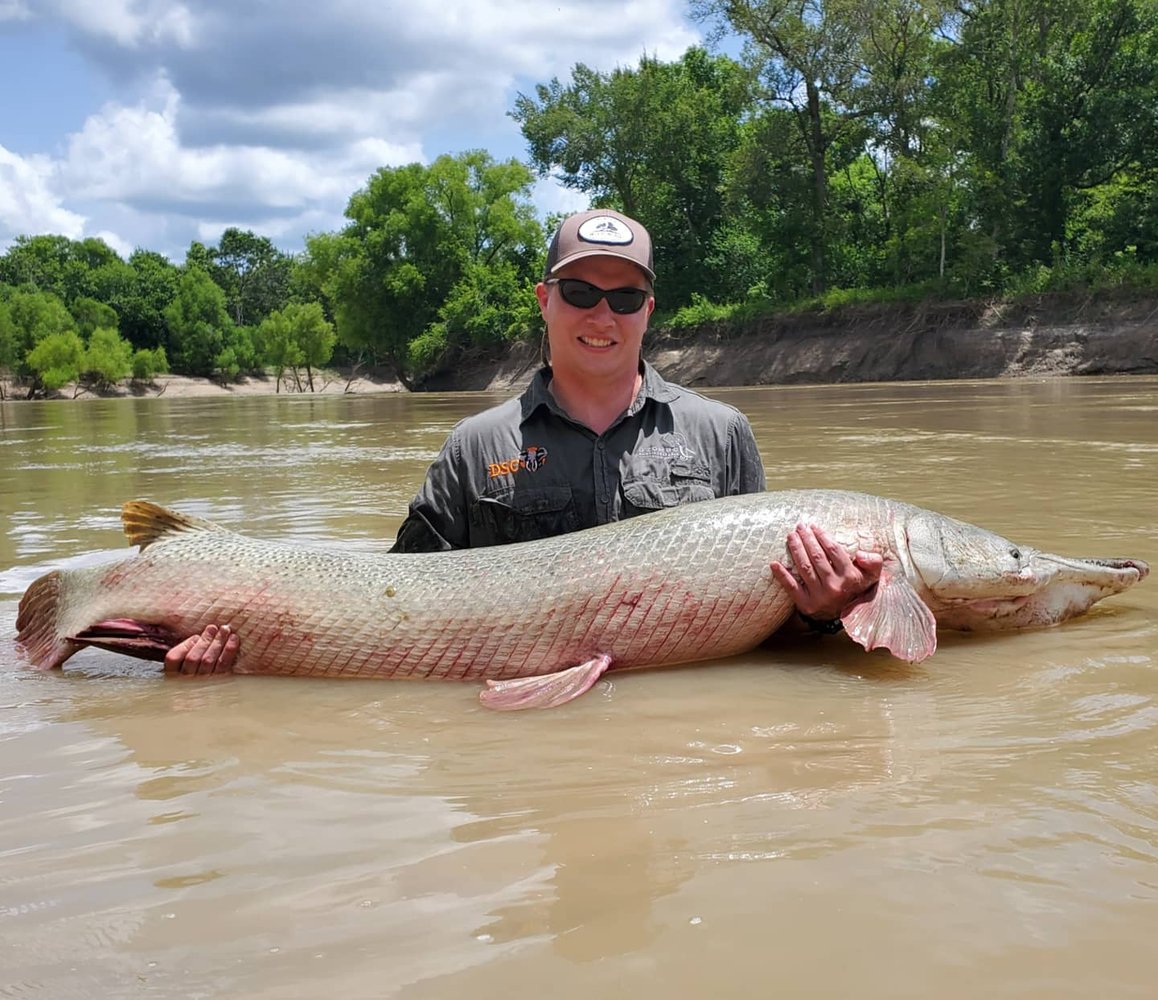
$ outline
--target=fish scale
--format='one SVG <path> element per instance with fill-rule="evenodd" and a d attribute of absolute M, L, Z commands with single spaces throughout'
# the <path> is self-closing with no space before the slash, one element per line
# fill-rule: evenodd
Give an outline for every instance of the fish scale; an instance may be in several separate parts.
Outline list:
<path fill-rule="evenodd" d="M 920 659 L 935 650 L 935 626 L 1016 628 L 1062 620 L 1147 575 L 1141 560 L 1071 560 L 1017 547 L 997 534 L 902 502 L 845 491 L 801 490 L 746 495 L 701 502 L 553 538 L 504 546 L 436 553 L 366 555 L 256 539 L 138 500 L 125 505 L 125 531 L 142 552 L 113 565 L 56 572 L 35 581 L 21 601 L 17 637 L 34 666 L 53 668 L 87 644 L 156 659 L 179 640 L 212 624 L 231 625 L 241 642 L 235 673 L 507 681 L 531 703 L 539 703 L 536 691 L 516 679 L 578 671 L 576 681 L 551 682 L 549 698 L 567 700 L 605 670 L 669 665 L 724 657 L 756 647 L 791 615 L 794 604 L 769 571 L 772 560 L 790 564 L 785 538 L 798 522 L 820 525 L 849 553 L 868 548 L 883 554 L 886 566 L 876 593 L 844 615 L 850 635 L 868 648 L 885 646 L 905 658 Z M 1080 609 L 1042 598 L 1064 570 L 1090 598 Z"/>

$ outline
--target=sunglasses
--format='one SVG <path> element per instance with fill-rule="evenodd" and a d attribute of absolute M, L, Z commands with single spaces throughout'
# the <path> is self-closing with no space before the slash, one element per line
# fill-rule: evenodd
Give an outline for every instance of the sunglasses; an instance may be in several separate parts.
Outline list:
<path fill-rule="evenodd" d="M 564 301 L 571 306 L 584 310 L 593 308 L 605 297 L 612 312 L 619 314 L 633 314 L 640 310 L 648 299 L 650 293 L 643 289 L 632 287 L 624 287 L 606 290 L 583 280 L 570 278 L 551 278 L 543 282 L 548 285 L 557 284 Z"/>

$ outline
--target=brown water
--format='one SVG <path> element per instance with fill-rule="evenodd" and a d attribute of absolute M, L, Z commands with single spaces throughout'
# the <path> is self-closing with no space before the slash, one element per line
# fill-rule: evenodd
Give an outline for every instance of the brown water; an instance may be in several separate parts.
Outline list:
<path fill-rule="evenodd" d="M 775 996 L 940 997 L 1152 997 L 1158 969 L 1158 578 L 1055 630 L 980 638 L 943 634 L 937 656 L 913 669 L 839 638 L 792 643 L 724 663 L 626 675 L 552 712 L 506 715 L 480 709 L 473 686 L 261 678 L 161 679 L 151 665 L 89 650 L 52 675 L 19 665 L 10 641 L 19 593 L 46 569 L 125 554 L 117 513 L 122 500 L 145 496 L 262 536 L 383 550 L 449 426 L 495 396 L 387 396 L 0 403 L 0 997 L 123 997 L 686 998 Z M 1074 555 L 1158 557 L 1158 378 L 770 388 L 718 392 L 751 414 L 773 487 L 839 486 L 895 496 L 998 530 L 1019 542 Z"/>

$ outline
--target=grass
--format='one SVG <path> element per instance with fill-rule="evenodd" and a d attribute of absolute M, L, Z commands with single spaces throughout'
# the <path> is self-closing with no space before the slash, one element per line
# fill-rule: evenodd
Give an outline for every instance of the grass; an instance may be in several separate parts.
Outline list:
<path fill-rule="evenodd" d="M 958 302 L 964 299 L 983 299 L 987 302 L 1012 304 L 1044 295 L 1084 293 L 1094 295 L 1112 293 L 1117 297 L 1144 296 L 1158 293 L 1158 264 L 1139 263 L 1130 253 L 1121 253 L 1108 265 L 1073 264 L 1037 265 L 1009 278 L 999 291 L 979 295 L 938 280 L 897 287 L 831 289 L 822 294 L 786 302 L 757 297 L 735 303 L 715 303 L 694 292 L 691 303 L 671 313 L 657 313 L 652 325 L 659 329 L 684 330 L 712 325 L 735 326 L 757 319 L 774 316 L 796 316 L 808 313 L 831 313 L 868 306 L 949 302 Z"/>

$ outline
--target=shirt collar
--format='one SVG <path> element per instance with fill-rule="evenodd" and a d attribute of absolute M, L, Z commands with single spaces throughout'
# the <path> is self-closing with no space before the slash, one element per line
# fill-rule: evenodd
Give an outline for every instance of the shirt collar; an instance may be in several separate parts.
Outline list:
<path fill-rule="evenodd" d="M 662 378 L 656 369 L 646 361 L 641 361 L 642 385 L 640 391 L 626 413 L 630 417 L 639 412 L 650 399 L 660 403 L 667 404 L 678 398 L 678 392 L 674 386 Z M 547 407 L 552 413 L 564 415 L 548 388 L 551 378 L 551 370 L 549 366 L 544 366 L 538 370 L 522 396 L 522 421 L 528 420 L 541 405 Z"/>

